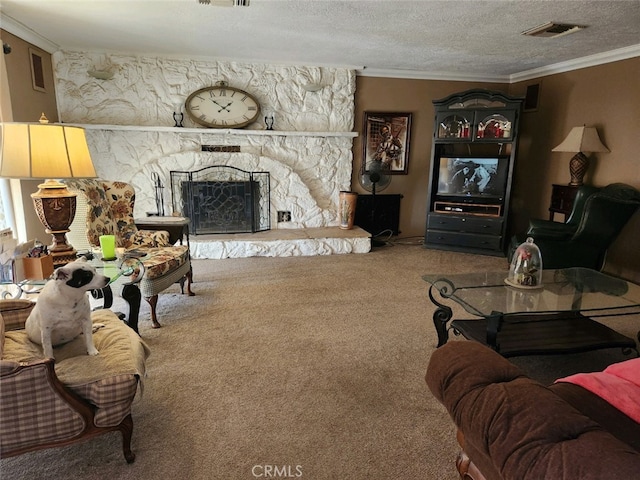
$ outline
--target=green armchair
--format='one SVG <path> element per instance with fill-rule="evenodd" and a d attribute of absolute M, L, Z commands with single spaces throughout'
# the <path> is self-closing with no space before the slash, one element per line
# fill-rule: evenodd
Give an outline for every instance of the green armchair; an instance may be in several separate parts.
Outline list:
<path fill-rule="evenodd" d="M 588 185 L 582 185 L 578 190 L 574 200 L 572 210 L 568 218 L 565 223 L 556 222 L 551 220 L 537 219 L 530 219 L 529 228 L 526 235 L 534 238 L 538 236 L 551 237 L 555 237 L 558 239 L 570 239 L 578 228 L 583 214 L 587 199 L 593 194 L 601 190 L 600 188 Z"/>
<path fill-rule="evenodd" d="M 615 183 L 598 190 L 591 187 L 581 188 L 576 199 L 576 204 L 567 223 L 554 225 L 550 222 L 542 220 L 531 220 L 529 228 L 525 235 L 512 238 L 509 254 L 509 261 L 518 245 L 528 237 L 532 237 L 542 253 L 543 269 L 554 269 L 576 267 L 582 267 L 600 270 L 603 266 L 607 250 L 622 229 L 640 206 L 640 191 L 624 183 Z"/>

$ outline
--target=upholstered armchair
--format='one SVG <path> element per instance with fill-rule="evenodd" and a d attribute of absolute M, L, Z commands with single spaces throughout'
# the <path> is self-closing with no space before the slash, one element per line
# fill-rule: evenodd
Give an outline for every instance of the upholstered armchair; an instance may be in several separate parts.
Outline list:
<path fill-rule="evenodd" d="M 530 236 L 541 250 L 543 269 L 555 269 L 573 267 L 584 267 L 598 270 L 602 268 L 608 249 L 625 225 L 640 206 L 640 191 L 626 184 L 614 183 L 586 196 L 583 205 L 578 205 L 579 211 L 573 211 L 568 224 L 549 225 L 546 221 L 537 220 L 531 223 L 526 234 L 512 239 L 510 247 L 509 260 L 518 245 Z"/>
<path fill-rule="evenodd" d="M 530 219 L 529 223 L 529 227 L 526 235 L 534 237 L 538 235 L 548 237 L 555 237 L 559 239 L 570 239 L 578 228 L 583 214 L 587 199 L 593 194 L 601 190 L 600 188 L 589 185 L 583 185 L 579 187 L 574 200 L 571 212 L 565 223 L 556 222 L 551 220 L 539 219 Z"/>
<path fill-rule="evenodd" d="M 115 431 L 121 432 L 124 457 L 129 464 L 136 458 L 131 448 L 133 426 L 131 407 L 143 377 L 149 349 L 137 334 L 109 310 L 99 310 L 92 313 L 95 331 L 93 338 L 100 355 L 88 356 L 81 336 L 70 342 L 54 349 L 54 358 L 44 358 L 41 346 L 29 341 L 23 326 L 34 304 L 27 300 L 0 300 L 0 457 L 5 458 L 35 450 L 66 445 L 85 440 L 98 435 Z"/>
<path fill-rule="evenodd" d="M 185 283 L 189 295 L 195 295 L 191 290 L 192 275 L 189 248 L 184 245 L 170 245 L 168 232 L 140 230 L 136 227 L 133 216 L 135 197 L 135 191 L 132 186 L 124 182 L 115 182 L 96 179 L 89 180 L 76 180 L 68 182 L 69 189 L 78 193 L 76 218 L 68 236 L 76 249 L 87 248 L 98 248 L 100 235 L 115 235 L 117 247 L 140 251 L 147 254 L 141 260 L 145 269 L 144 275 L 139 284 L 142 296 L 146 299 L 151 308 L 151 318 L 154 329 L 160 327 L 156 314 L 158 294 L 174 283 L 179 282 L 183 294 Z"/>

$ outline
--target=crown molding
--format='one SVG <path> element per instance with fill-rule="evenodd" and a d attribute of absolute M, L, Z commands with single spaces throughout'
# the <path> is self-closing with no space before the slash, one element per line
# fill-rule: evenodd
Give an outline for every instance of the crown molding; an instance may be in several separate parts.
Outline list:
<path fill-rule="evenodd" d="M 490 83 L 509 83 L 509 75 L 499 76 L 486 76 L 469 74 L 454 72 L 430 72 L 413 70 L 383 69 L 370 68 L 364 67 L 365 68 L 356 70 L 356 75 L 363 77 L 375 77 L 394 78 L 407 79 L 430 80 L 483 82 Z"/>
<path fill-rule="evenodd" d="M 366 68 L 356 71 L 356 76 L 432 80 L 455 81 L 463 81 L 510 84 L 551 75 L 605 64 L 636 57 L 640 57 L 640 44 L 579 58 L 509 75 L 487 77 L 487 76 L 446 72 L 432 72 L 408 70 L 380 69 L 372 69 Z"/>
<path fill-rule="evenodd" d="M 550 65 L 510 75 L 509 82 L 514 83 L 550 75 L 596 66 L 632 58 L 640 56 L 640 44 L 636 44 L 631 46 L 592 55 Z"/>
<path fill-rule="evenodd" d="M 0 14 L 1 25 L 2 29 L 43 50 L 51 54 L 59 50 L 60 46 L 37 33 L 18 21 L 4 14 Z"/>

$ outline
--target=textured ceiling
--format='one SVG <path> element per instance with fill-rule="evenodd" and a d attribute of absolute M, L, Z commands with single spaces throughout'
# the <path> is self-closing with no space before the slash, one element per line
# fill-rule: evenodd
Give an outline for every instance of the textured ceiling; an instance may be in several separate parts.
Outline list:
<path fill-rule="evenodd" d="M 251 0 L 249 7 L 217 7 L 199 4 L 196 0 L 1 0 L 2 27 L 15 34 L 15 26 L 36 32 L 45 40 L 62 49 L 224 59 L 254 63 L 287 64 L 354 67 L 362 74 L 432 78 L 507 80 L 527 72 L 621 49 L 626 57 L 640 55 L 640 0 L 595 1 L 559 0 L 509 0 L 487 1 L 463 0 L 436 1 L 428 0 Z M 537 38 L 522 36 L 520 32 L 550 21 L 587 25 L 587 29 L 559 38 Z"/>

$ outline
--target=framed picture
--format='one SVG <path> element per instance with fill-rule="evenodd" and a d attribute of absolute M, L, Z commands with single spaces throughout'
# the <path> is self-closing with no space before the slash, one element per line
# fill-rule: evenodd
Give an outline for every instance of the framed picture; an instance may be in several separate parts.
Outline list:
<path fill-rule="evenodd" d="M 408 171 L 409 149 L 411 122 L 412 113 L 384 113 L 364 112 L 363 141 L 363 172 L 378 168 L 383 170 L 388 174 L 406 175 Z"/>
<path fill-rule="evenodd" d="M 540 82 L 535 84 L 531 84 L 526 87 L 526 94 L 523 106 L 523 112 L 533 112 L 537 111 L 540 92 Z"/>
<path fill-rule="evenodd" d="M 44 73 L 43 59 L 42 55 L 31 48 L 29 48 L 29 54 L 30 60 L 32 81 L 32 85 L 33 89 L 42 92 L 46 92 L 45 86 Z"/>

